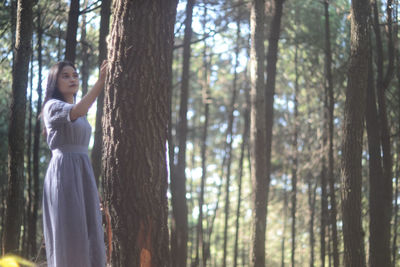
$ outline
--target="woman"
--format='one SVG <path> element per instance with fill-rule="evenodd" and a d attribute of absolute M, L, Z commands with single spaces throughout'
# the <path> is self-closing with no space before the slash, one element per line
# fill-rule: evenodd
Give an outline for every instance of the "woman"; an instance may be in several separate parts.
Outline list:
<path fill-rule="evenodd" d="M 85 116 L 104 86 L 107 62 L 103 62 L 98 79 L 94 86 L 78 103 L 74 104 L 76 94 L 79 88 L 78 74 L 73 64 L 69 62 L 59 62 L 51 68 L 49 73 L 43 109 L 43 118 L 49 147 L 52 151 L 52 157 L 48 167 L 44 183 L 43 198 L 43 222 L 47 261 L 49 267 L 105 267 L 105 250 L 100 208 L 99 197 L 88 153 L 88 146 L 91 134 L 91 128 Z"/>

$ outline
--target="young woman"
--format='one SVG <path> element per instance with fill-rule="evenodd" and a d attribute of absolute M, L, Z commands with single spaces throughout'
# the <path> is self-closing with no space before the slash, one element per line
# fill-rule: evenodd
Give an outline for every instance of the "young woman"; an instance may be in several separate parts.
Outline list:
<path fill-rule="evenodd" d="M 78 103 L 74 103 L 76 94 L 79 88 L 79 80 L 77 70 L 71 62 L 59 62 L 51 68 L 49 73 L 43 109 L 43 119 L 49 147 L 52 151 L 52 157 L 48 167 L 44 182 L 43 197 L 43 222 L 47 261 L 48 267 L 104 267 L 106 257 L 98 191 L 96 185 L 88 153 L 88 146 L 91 134 L 91 127 L 88 122 L 85 115 L 103 88 L 106 74 L 107 63 L 103 62 L 98 80 L 93 87 Z"/>

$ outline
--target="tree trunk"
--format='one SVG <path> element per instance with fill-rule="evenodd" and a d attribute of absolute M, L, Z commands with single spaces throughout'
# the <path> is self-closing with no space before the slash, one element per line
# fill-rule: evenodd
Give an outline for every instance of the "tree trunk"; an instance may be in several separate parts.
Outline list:
<path fill-rule="evenodd" d="M 351 267 L 361 267 L 365 266 L 364 237 L 361 221 L 361 200 L 362 168 L 361 161 L 363 137 L 363 120 L 365 108 L 365 100 L 368 72 L 369 44 L 368 20 L 369 0 L 352 0 L 351 5 L 351 51 L 348 72 L 348 80 L 346 92 L 346 98 L 344 110 L 342 154 L 342 169 L 341 180 L 342 202 L 344 247 L 344 266 Z"/>
<path fill-rule="evenodd" d="M 242 191 L 243 164 L 245 153 L 245 148 L 247 147 L 248 143 L 250 123 L 250 93 L 248 89 L 246 89 L 246 104 L 243 116 L 244 121 L 244 125 L 242 139 L 241 150 L 239 162 L 238 188 L 237 203 L 236 219 L 235 230 L 234 253 L 234 263 L 233 267 L 237 267 L 238 265 L 239 250 L 238 246 L 239 236 L 239 232 L 240 214 L 241 214 L 240 210 L 242 198 L 241 199 Z"/>
<path fill-rule="evenodd" d="M 291 262 L 291 266 L 294 267 L 295 265 L 295 259 L 296 237 L 296 220 L 297 198 L 297 181 L 298 159 L 298 101 L 299 89 L 298 80 L 299 76 L 298 71 L 298 45 L 296 41 L 295 50 L 295 80 L 294 103 L 294 127 L 292 149 L 292 185 L 291 200 L 292 208 L 291 206 L 292 224 L 292 230 L 291 228 L 292 233 Z"/>
<path fill-rule="evenodd" d="M 81 24 L 81 36 L 80 40 L 81 48 L 81 58 L 82 62 L 80 70 L 80 73 L 82 85 L 82 96 L 86 95 L 88 90 L 89 68 L 89 61 L 88 44 L 86 38 L 86 13 L 82 13 Z M 84 0 L 83 9 L 87 9 L 88 4 L 88 0 Z"/>
<path fill-rule="evenodd" d="M 392 266 L 396 266 L 397 255 L 398 251 L 397 239 L 398 233 L 397 226 L 398 228 L 398 217 L 399 205 L 398 201 L 399 193 L 399 174 L 400 176 L 399 164 L 397 160 L 396 166 L 396 170 L 395 189 L 395 195 L 394 214 L 394 231 L 393 235 L 392 254 Z M 398 147 L 398 151 L 397 154 L 400 155 L 400 150 Z M 399 143 L 398 146 L 399 148 L 400 147 Z"/>
<path fill-rule="evenodd" d="M 335 188 L 334 165 L 333 143 L 334 125 L 334 100 L 333 85 L 331 69 L 332 61 L 330 34 L 329 2 L 328 0 L 325 0 L 324 4 L 325 16 L 325 73 L 326 77 L 325 84 L 328 99 L 327 103 L 328 109 L 328 168 L 329 195 L 330 199 L 330 206 L 329 223 L 332 229 L 332 233 L 331 238 L 332 238 L 333 258 L 333 267 L 339 267 L 340 262 L 339 260 L 338 243 L 338 239 L 336 219 L 337 215 L 336 192 Z"/>
<path fill-rule="evenodd" d="M 315 257 L 315 236 L 314 232 L 315 216 L 316 193 L 317 183 L 313 188 L 312 182 L 312 178 L 311 173 L 309 179 L 307 186 L 308 184 L 308 203 L 310 207 L 310 211 L 311 211 L 309 228 L 310 238 L 310 251 L 311 249 L 310 258 L 310 262 L 309 267 L 314 267 Z"/>
<path fill-rule="evenodd" d="M 263 228 L 264 233 L 262 237 L 265 243 L 266 222 L 268 203 L 269 188 L 271 172 L 271 158 L 272 136 L 272 132 L 274 116 L 274 99 L 275 91 L 276 69 L 278 54 L 278 46 L 281 27 L 281 20 L 284 0 L 274 0 L 273 3 L 274 7 L 268 40 L 268 49 L 266 57 L 267 62 L 266 71 L 266 75 L 267 77 L 265 87 L 265 104 L 264 111 L 265 119 L 264 117 L 265 129 L 265 149 L 263 153 L 265 154 L 265 160 L 263 164 L 265 164 L 265 172 L 261 182 L 262 186 L 256 190 L 260 190 L 259 194 L 265 194 L 260 200 L 265 200 L 265 202 L 260 202 L 261 205 L 264 205 L 265 214 L 261 215 L 266 218 L 263 219 L 265 224 Z"/>
<path fill-rule="evenodd" d="M 179 117 L 179 122 L 177 132 L 179 145 L 178 160 L 176 168 L 173 166 L 173 176 L 171 176 L 171 183 L 170 187 L 171 191 L 172 213 L 173 211 L 171 230 L 171 253 L 173 266 L 182 267 L 186 267 L 187 257 L 188 225 L 188 221 L 187 216 L 188 214 L 186 196 L 186 174 L 185 176 L 186 162 L 187 120 L 187 116 L 189 93 L 190 63 L 191 51 L 192 23 L 192 16 L 195 0 L 188 0 L 186 8 L 185 33 L 184 38 L 183 59 L 181 83 L 181 89 Z"/>
<path fill-rule="evenodd" d="M 78 24 L 79 14 L 79 0 L 71 0 L 70 3 L 70 7 L 68 17 L 68 21 L 66 37 L 65 54 L 65 60 L 69 61 L 73 63 L 75 62 L 77 41 L 76 40 Z"/>
<path fill-rule="evenodd" d="M 239 60 L 240 40 L 240 12 L 237 16 L 236 25 L 237 29 L 235 55 L 234 76 L 232 88 L 232 97 L 228 108 L 229 112 L 228 119 L 228 126 L 226 134 L 226 146 L 225 153 L 228 157 L 227 168 L 227 172 L 225 188 L 225 208 L 224 212 L 225 217 L 224 226 L 224 232 L 223 241 L 224 239 L 223 248 L 223 267 L 226 267 L 227 250 L 228 238 L 228 234 L 230 206 L 229 204 L 230 200 L 230 178 L 231 172 L 232 152 L 233 134 L 234 114 L 236 102 L 237 94 L 237 68 L 239 64 Z"/>
<path fill-rule="evenodd" d="M 326 238 L 327 234 L 326 232 L 328 224 L 328 204 L 327 181 L 327 177 L 326 158 L 327 136 L 327 126 L 326 128 L 327 120 L 327 93 L 325 89 L 324 99 L 323 116 L 324 123 L 323 125 L 322 156 L 322 160 L 321 165 L 322 163 L 321 174 L 321 214 L 320 221 L 321 219 L 320 228 L 320 253 L 321 267 L 325 267 L 326 255 Z"/>
<path fill-rule="evenodd" d="M 311 169 L 308 174 L 306 179 L 307 183 L 307 198 L 310 211 L 309 231 L 310 257 L 310 261 L 309 266 L 314 267 L 315 259 L 315 236 L 314 227 L 315 223 L 316 205 L 316 194 L 318 183 L 317 179 L 314 179 Z M 304 154 L 308 154 L 312 151 L 311 147 L 311 143 L 308 143 L 303 146 L 308 149 Z M 307 121 L 307 133 L 312 133 L 311 122 Z M 310 109 L 308 105 L 306 105 L 308 117 L 311 118 L 311 113 Z M 306 103 L 310 103 L 309 95 L 307 93 L 306 98 Z M 306 80 L 306 89 L 310 88 Z"/>
<path fill-rule="evenodd" d="M 168 101 L 171 90 L 173 35 L 177 1 L 147 1 L 139 3 L 125 0 L 115 1 L 114 16 L 111 37 L 110 63 L 106 82 L 104 124 L 104 184 L 106 205 L 110 207 L 113 238 L 112 266 L 170 266 L 168 227 L 167 222 L 168 217 L 166 149 L 167 129 L 169 118 L 169 105 Z"/>
<path fill-rule="evenodd" d="M 395 198 L 394 213 L 394 228 L 392 250 L 392 266 L 396 266 L 397 255 L 397 251 L 398 245 L 397 247 L 398 226 L 397 228 L 398 223 L 398 219 L 399 205 L 398 201 L 399 193 L 399 184 L 400 168 L 399 164 L 400 150 L 400 139 L 398 136 L 397 145 L 397 154 L 395 182 L 395 193 L 394 200 Z M 398 98 L 400 103 L 400 55 L 398 47 L 395 51 L 396 68 L 397 88 Z M 398 40 L 398 25 L 396 24 L 394 28 L 394 44 L 397 48 Z M 395 16 L 395 21 L 398 21 L 398 5 L 396 5 Z M 397 129 L 400 133 L 400 115 L 398 118 L 398 127 Z M 400 104 L 397 110 L 400 111 Z"/>
<path fill-rule="evenodd" d="M 209 91 L 210 75 L 208 74 L 211 64 L 211 57 L 210 59 L 210 63 L 208 63 L 207 54 L 207 44 L 204 40 L 203 59 L 203 71 L 202 94 L 204 106 L 204 113 L 205 121 L 203 126 L 203 130 L 201 144 L 201 167 L 202 171 L 200 191 L 199 202 L 199 213 L 197 227 L 197 237 L 195 266 L 199 266 L 205 267 L 207 259 L 207 245 L 204 239 L 203 218 L 204 192 L 205 190 L 205 182 L 207 174 L 207 169 L 206 164 L 207 160 L 206 156 L 207 144 L 206 146 L 208 132 L 209 116 Z M 207 13 L 207 8 L 205 6 L 203 16 L 203 31 L 205 32 Z M 201 257 L 200 254 L 200 249 L 201 251 Z"/>
<path fill-rule="evenodd" d="M 377 93 L 378 109 L 377 114 L 378 118 L 373 118 L 380 121 L 375 124 L 380 127 L 375 129 L 380 131 L 377 141 L 379 145 L 371 152 L 380 154 L 382 148 L 382 160 L 375 157 L 374 161 L 379 161 L 380 166 L 382 161 L 382 173 L 372 173 L 371 178 L 376 187 L 374 189 L 370 188 L 373 199 L 371 204 L 374 209 L 374 214 L 371 213 L 370 239 L 370 261 L 371 267 L 384 266 L 391 266 L 390 247 L 390 236 L 393 194 L 392 191 L 392 162 L 390 138 L 390 132 L 388 123 L 385 92 L 389 85 L 393 75 L 393 57 L 392 16 L 391 0 L 388 0 L 387 4 L 388 14 L 387 12 L 388 46 L 388 68 L 386 74 L 384 74 L 383 51 L 377 1 L 373 0 L 372 5 L 374 16 L 374 29 L 376 42 L 377 86 Z M 379 216 L 374 218 L 371 216 Z M 378 190 L 375 192 L 371 191 Z"/>
<path fill-rule="evenodd" d="M 3 245 L 3 253 L 17 253 L 19 249 L 20 230 L 24 208 L 23 206 L 24 200 L 23 192 L 24 186 L 24 156 L 25 126 L 26 96 L 29 66 L 29 62 L 31 55 L 31 48 L 33 16 L 32 11 L 33 1 L 29 0 L 18 0 L 17 18 L 16 41 L 14 54 L 12 92 L 12 100 L 10 114 L 9 133 L 8 137 L 9 141 L 8 153 L 9 161 L 9 168 L 7 202 L 7 208 L 5 218 L 5 226 L 2 243 Z"/>
<path fill-rule="evenodd" d="M 367 103 L 365 115 L 366 117 L 366 124 L 368 141 L 369 163 L 369 199 L 370 221 L 369 229 L 370 233 L 370 254 L 370 259 L 369 259 L 371 266 L 380 266 L 376 264 L 381 261 L 380 257 L 384 255 L 377 254 L 380 248 L 377 246 L 376 242 L 380 242 L 383 234 L 385 225 L 382 219 L 385 216 L 383 207 L 384 203 L 383 201 L 385 192 L 384 188 L 381 150 L 379 120 L 376 102 L 376 95 L 374 83 L 372 57 L 369 60 L 369 73 L 372 73 L 368 77 L 367 95 L 366 99 Z"/>
<path fill-rule="evenodd" d="M 265 18 L 264 9 L 264 0 L 253 0 L 251 3 L 251 13 L 250 17 L 251 33 L 251 41 L 250 60 L 251 68 L 250 72 L 251 76 L 251 123 L 250 127 L 251 161 L 251 168 L 252 170 L 251 177 L 253 189 L 253 198 L 252 241 L 251 264 L 254 267 L 265 266 L 265 246 L 266 224 L 267 194 L 268 182 L 266 179 L 266 164 L 265 141 L 266 143 L 265 135 L 266 131 L 265 124 L 265 111 L 264 62 L 265 58 L 264 49 L 264 22 Z"/>
<path fill-rule="evenodd" d="M 29 112 L 28 121 L 27 144 L 26 143 L 27 151 L 27 182 L 28 186 L 27 191 L 27 199 L 25 205 L 26 211 L 25 209 L 24 218 L 26 218 L 26 222 L 24 222 L 23 242 L 22 247 L 23 251 L 25 252 L 24 255 L 26 257 L 30 255 L 29 248 L 29 239 L 30 231 L 29 226 L 32 218 L 31 214 L 32 200 L 32 145 L 32 112 L 33 114 L 32 105 L 33 81 L 33 55 L 31 55 L 30 70 L 30 77 L 29 85 L 30 83 L 29 106 L 28 108 Z"/>
<path fill-rule="evenodd" d="M 95 127 L 94 142 L 91 155 L 92 164 L 95 177 L 97 185 L 100 185 L 99 179 L 101 172 L 102 167 L 101 164 L 102 146 L 103 132 L 102 123 L 104 103 L 104 90 L 99 95 L 96 102 L 97 102 L 96 117 Z M 100 25 L 99 48 L 99 52 L 98 65 L 101 66 L 103 60 L 107 59 L 107 43 L 106 38 L 109 32 L 109 24 L 111 12 L 111 0 L 102 0 L 101 5 L 101 14 Z"/>
<path fill-rule="evenodd" d="M 282 213 L 283 219 L 283 225 L 281 245 L 281 267 L 284 267 L 285 265 L 285 251 L 286 241 L 287 217 L 288 203 L 289 201 L 288 190 L 286 189 L 288 185 L 288 179 L 285 175 L 283 183 L 284 184 L 283 191 L 284 191 L 283 194 L 284 201 L 283 202 L 283 215 Z"/>
<path fill-rule="evenodd" d="M 39 154 L 41 130 L 40 129 L 40 121 L 39 114 L 41 113 L 42 103 L 42 88 L 41 84 L 42 80 L 42 41 L 43 31 L 41 23 L 40 9 L 38 12 L 38 26 L 37 30 L 38 46 L 38 83 L 37 92 L 38 96 L 37 107 L 37 114 L 35 122 L 34 136 L 33 151 L 33 181 L 34 195 L 32 209 L 32 217 L 30 227 L 29 227 L 31 235 L 29 237 L 29 241 L 30 251 L 34 256 L 37 251 L 36 242 L 37 234 L 36 230 L 37 228 L 38 212 L 40 199 L 39 172 L 39 162 L 40 156 Z"/>

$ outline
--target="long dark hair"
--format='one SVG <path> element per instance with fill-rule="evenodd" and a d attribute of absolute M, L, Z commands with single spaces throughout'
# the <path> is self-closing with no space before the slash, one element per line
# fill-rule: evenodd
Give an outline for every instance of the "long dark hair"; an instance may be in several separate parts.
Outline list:
<path fill-rule="evenodd" d="M 76 71 L 76 67 L 71 62 L 67 61 L 61 61 L 52 66 L 52 67 L 49 72 L 47 81 L 46 92 L 43 104 L 43 108 L 44 106 L 48 100 L 53 99 L 57 99 L 65 102 L 66 101 L 63 96 L 60 92 L 58 87 L 57 85 L 57 81 L 59 74 L 65 66 L 71 66 Z M 74 97 L 76 97 L 76 94 L 74 94 Z"/>
<path fill-rule="evenodd" d="M 46 90 L 45 97 L 43 102 L 42 107 L 44 107 L 47 102 L 51 99 L 57 99 L 66 102 L 57 85 L 57 83 L 58 77 L 60 73 L 65 66 L 71 66 L 76 71 L 76 67 L 71 62 L 67 61 L 60 61 L 51 67 L 48 74 Z M 46 135 L 46 129 L 47 128 L 43 127 L 43 134 Z M 43 108 L 42 109 L 42 113 L 38 116 L 42 117 L 43 115 Z M 76 92 L 73 97 L 76 98 Z"/>

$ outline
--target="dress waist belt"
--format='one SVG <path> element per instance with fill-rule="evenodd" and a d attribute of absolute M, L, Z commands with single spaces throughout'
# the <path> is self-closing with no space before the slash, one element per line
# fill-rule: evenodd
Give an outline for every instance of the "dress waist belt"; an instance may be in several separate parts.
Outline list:
<path fill-rule="evenodd" d="M 52 150 L 52 154 L 54 155 L 56 154 L 73 153 L 88 154 L 88 148 L 87 146 L 77 145 L 63 145 Z"/>

